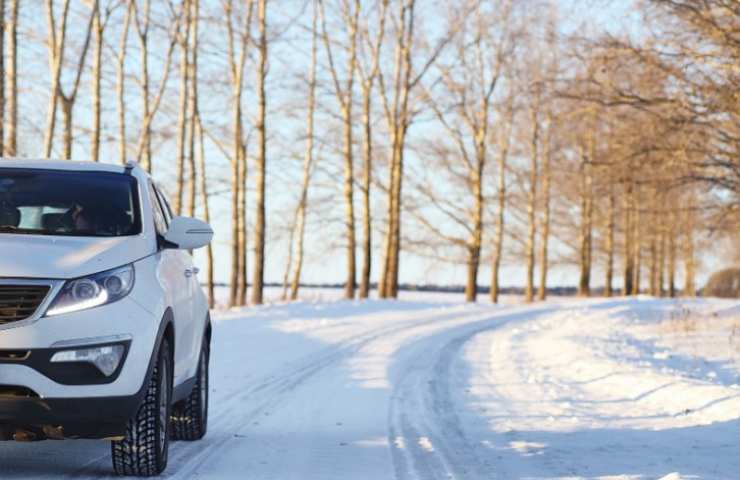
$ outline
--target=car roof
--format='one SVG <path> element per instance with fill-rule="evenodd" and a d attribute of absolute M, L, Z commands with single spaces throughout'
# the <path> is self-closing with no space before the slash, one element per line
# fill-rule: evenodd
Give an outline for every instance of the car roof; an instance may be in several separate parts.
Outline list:
<path fill-rule="evenodd" d="M 117 173 L 125 173 L 125 167 L 119 164 L 115 164 L 86 161 L 54 160 L 33 159 L 0 158 L 0 168 L 38 169 L 76 171 L 108 172 Z"/>

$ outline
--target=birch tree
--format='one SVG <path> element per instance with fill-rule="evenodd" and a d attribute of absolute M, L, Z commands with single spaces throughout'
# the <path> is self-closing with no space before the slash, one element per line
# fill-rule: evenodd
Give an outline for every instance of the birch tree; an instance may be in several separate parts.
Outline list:
<path fill-rule="evenodd" d="M 515 111 L 514 101 L 516 94 L 514 89 L 510 87 L 504 104 L 505 106 L 501 115 L 503 121 L 501 127 L 496 135 L 498 150 L 497 155 L 497 205 L 495 225 L 495 232 L 492 244 L 491 279 L 490 298 L 493 303 L 498 303 L 500 290 L 500 271 L 503 255 L 507 190 L 507 180 L 506 175 Z"/>
<path fill-rule="evenodd" d="M 529 110 L 529 126 L 531 130 L 529 144 L 529 160 L 528 185 L 526 205 L 527 219 L 528 224 L 525 249 L 526 268 L 525 301 L 530 302 L 534 301 L 534 274 L 536 259 L 537 209 L 538 191 L 538 186 L 540 175 L 540 148 L 542 93 L 543 86 L 541 80 L 537 79 L 530 85 L 531 95 Z"/>
<path fill-rule="evenodd" d="M 258 56 L 256 74 L 257 106 L 257 114 L 255 128 L 257 132 L 257 149 L 255 180 L 256 193 L 255 200 L 255 225 L 254 236 L 255 250 L 251 300 L 253 304 L 260 305 L 263 301 L 265 254 L 266 229 L 265 212 L 265 182 L 267 155 L 267 129 L 266 124 L 267 104 L 266 85 L 268 50 L 267 27 L 267 0 L 258 0 Z"/>
<path fill-rule="evenodd" d="M 416 41 L 415 31 L 417 20 L 415 13 L 417 5 L 416 0 L 404 0 L 398 2 L 394 20 L 396 29 L 392 80 L 387 79 L 387 75 L 381 70 L 378 77 L 383 108 L 390 137 L 390 149 L 387 209 L 388 226 L 383 247 L 383 266 L 378 288 L 380 298 L 397 297 L 401 246 L 401 220 L 404 162 L 407 134 L 412 121 L 411 96 L 427 73 L 442 53 L 457 32 L 457 27 L 453 22 L 433 46 L 430 53 L 425 57 L 418 53 L 412 55 Z M 421 62 L 415 64 L 414 58 L 421 58 Z"/>
<path fill-rule="evenodd" d="M 6 97 L 6 59 L 5 40 L 7 28 L 6 21 L 6 0 L 0 0 L 0 156 L 4 155 L 5 137 Z"/>
<path fill-rule="evenodd" d="M 124 164 L 127 160 L 126 112 L 126 104 L 125 100 L 126 90 L 125 86 L 126 72 L 126 63 L 128 42 L 131 20 L 135 10 L 135 0 L 130 0 L 126 2 L 126 7 L 123 24 L 116 53 L 116 93 L 118 120 L 118 147 L 119 163 Z"/>
<path fill-rule="evenodd" d="M 542 214 L 540 248 L 539 257 L 540 261 L 539 280 L 537 295 L 537 300 L 545 300 L 547 295 L 547 280 L 549 268 L 549 248 L 551 221 L 551 192 L 553 151 L 554 121 L 554 116 L 552 112 L 552 106 L 549 106 L 547 112 L 546 127 L 543 144 L 541 187 L 543 200 L 542 203 Z"/>
<path fill-rule="evenodd" d="M 182 215 L 184 211 L 185 177 L 185 164 L 190 86 L 190 37 L 192 29 L 192 0 L 182 0 L 183 23 L 178 40 L 179 50 L 179 90 L 178 113 L 176 131 L 176 192 L 174 200 L 174 209 L 177 215 Z"/>
<path fill-rule="evenodd" d="M 225 0 L 223 4 L 227 33 L 227 48 L 231 89 L 232 127 L 231 136 L 231 164 L 232 176 L 231 180 L 232 244 L 232 256 L 229 306 L 243 305 L 246 303 L 246 193 L 246 181 L 247 171 L 242 108 L 245 66 L 250 42 L 250 32 L 254 7 L 254 1 L 247 2 L 243 11 L 239 14 L 232 0 Z"/>
<path fill-rule="evenodd" d="M 321 16 L 322 38 L 326 52 L 335 95 L 340 107 L 343 129 L 344 186 L 343 191 L 345 210 L 347 272 L 345 291 L 345 298 L 354 298 L 356 286 L 356 240 L 354 198 L 354 164 L 353 141 L 353 116 L 354 88 L 357 66 L 357 52 L 359 16 L 361 8 L 359 0 L 343 1 L 340 6 L 342 19 L 347 32 L 346 46 L 347 52 L 346 65 L 344 73 L 345 78 L 341 79 L 334 59 L 335 55 L 326 26 L 325 1 L 319 2 Z"/>
<path fill-rule="evenodd" d="M 161 104 L 166 88 L 171 69 L 171 65 L 181 26 L 182 8 L 176 12 L 172 4 L 168 5 L 171 16 L 168 26 L 168 41 L 164 57 L 161 76 L 153 95 L 150 99 L 149 83 L 150 79 L 148 68 L 150 24 L 150 0 L 145 0 L 143 18 L 139 14 L 137 4 L 134 3 L 135 12 L 134 19 L 139 40 L 141 61 L 140 83 L 142 103 L 142 113 L 141 126 L 137 142 L 135 158 L 151 173 L 153 169 L 153 165 L 151 153 L 151 142 L 152 124 Z"/>
<path fill-rule="evenodd" d="M 90 159 L 94 161 L 100 161 L 101 127 L 101 91 L 104 38 L 105 29 L 112 14 L 119 4 L 110 2 L 107 2 L 104 11 L 100 5 L 100 0 L 93 2 L 92 9 L 93 21 L 92 25 L 93 43 L 93 56 L 91 80 L 92 116 L 90 147 Z M 127 15 L 124 29 L 127 34 L 128 28 L 128 15 Z"/>
<path fill-rule="evenodd" d="M 204 133 L 202 122 L 199 114 L 196 114 L 195 127 L 196 125 L 196 134 L 198 141 L 198 168 L 200 173 L 199 177 L 200 181 L 201 202 L 203 211 L 203 218 L 205 222 L 210 224 L 211 220 L 209 201 L 207 169 L 206 167 Z M 207 271 L 206 275 L 209 309 L 215 308 L 215 284 L 214 261 L 214 253 L 213 244 L 209 243 L 206 250 Z"/>
<path fill-rule="evenodd" d="M 460 20 L 464 27 L 453 43 L 455 50 L 453 64 L 449 65 L 439 62 L 441 88 L 436 91 L 428 91 L 426 95 L 437 118 L 454 144 L 454 153 L 446 152 L 458 160 L 459 166 L 449 163 L 445 166 L 462 184 L 469 200 L 463 203 L 466 207 L 463 212 L 453 213 L 460 210 L 456 197 L 452 196 L 447 202 L 439 198 L 427 198 L 431 203 L 439 206 L 466 236 L 455 241 L 465 250 L 467 275 L 465 295 L 467 301 L 473 302 L 477 300 L 478 278 L 483 240 L 485 203 L 484 178 L 490 150 L 490 131 L 494 122 L 493 105 L 505 72 L 506 61 L 511 55 L 514 44 L 511 32 L 511 4 L 507 3 L 490 11 L 482 1 L 474 1 L 470 7 L 474 14 L 468 17 L 469 25 Z M 432 232 L 440 232 L 427 220 L 426 224 Z"/>
<path fill-rule="evenodd" d="M 18 118 L 18 40 L 19 6 L 20 0 L 10 0 L 10 16 L 6 26 L 8 35 L 8 41 L 7 56 L 8 64 L 6 69 L 7 87 L 8 92 L 6 96 L 7 108 L 7 120 L 4 124 L 7 135 L 5 139 L 4 154 L 10 157 L 17 156 Z"/>
<path fill-rule="evenodd" d="M 372 221 L 373 217 L 371 209 L 371 188 L 373 177 L 373 157 L 374 153 L 373 140 L 372 97 L 380 67 L 381 50 L 385 39 L 386 21 L 388 6 L 388 0 L 380 0 L 378 11 L 378 24 L 375 39 L 371 39 L 369 23 L 365 28 L 363 37 L 366 48 L 360 51 L 366 51 L 369 58 L 367 64 L 358 61 L 358 73 L 361 79 L 361 92 L 363 109 L 362 116 L 363 134 L 363 164 L 361 188 L 362 200 L 363 234 L 362 257 L 362 268 L 360 277 L 359 298 L 368 298 L 370 288 L 372 265 Z"/>
<path fill-rule="evenodd" d="M 290 300 L 297 300 L 304 261 L 305 241 L 305 232 L 309 187 L 314 161 L 314 145 L 315 135 L 314 131 L 316 99 L 318 40 L 319 35 L 318 28 L 319 9 L 318 0 L 312 1 L 311 48 L 311 56 L 308 81 L 308 100 L 306 118 L 306 142 L 303 165 L 301 187 L 298 206 L 296 212 L 295 231 L 296 243 L 295 264 L 293 268 L 290 289 Z"/>
<path fill-rule="evenodd" d="M 53 0 L 45 0 L 48 35 L 48 53 L 50 77 L 51 81 L 45 134 L 44 139 L 44 157 L 49 157 L 52 151 L 56 122 L 56 116 L 60 87 L 61 74 L 64 61 L 66 33 L 69 12 L 70 0 L 63 1 L 61 14 L 57 17 L 55 13 Z"/>
<path fill-rule="evenodd" d="M 73 116 L 74 108 L 89 47 L 91 40 L 92 33 L 99 10 L 99 0 L 92 0 L 90 17 L 85 31 L 83 44 L 74 75 L 71 88 L 66 93 L 61 81 L 57 85 L 62 110 L 63 130 L 62 134 L 63 148 L 63 159 L 72 159 L 73 137 Z"/>

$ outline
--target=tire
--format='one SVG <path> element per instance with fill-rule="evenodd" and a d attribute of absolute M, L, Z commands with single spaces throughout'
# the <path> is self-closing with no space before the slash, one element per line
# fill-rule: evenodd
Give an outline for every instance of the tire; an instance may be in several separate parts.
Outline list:
<path fill-rule="evenodd" d="M 114 471 L 117 475 L 147 477 L 160 475 L 167 467 L 169 447 L 169 419 L 171 411 L 172 385 L 173 370 L 169 343 L 165 339 L 159 349 L 157 361 L 152 373 L 143 402 L 139 408 L 137 413 L 128 423 L 124 440 L 112 442 L 112 458 Z"/>
<path fill-rule="evenodd" d="M 171 418 L 171 435 L 174 440 L 196 441 L 202 439 L 207 432 L 209 397 L 209 365 L 210 349 L 207 338 L 204 338 L 199 360 L 196 382 L 190 395 L 174 406 Z"/>

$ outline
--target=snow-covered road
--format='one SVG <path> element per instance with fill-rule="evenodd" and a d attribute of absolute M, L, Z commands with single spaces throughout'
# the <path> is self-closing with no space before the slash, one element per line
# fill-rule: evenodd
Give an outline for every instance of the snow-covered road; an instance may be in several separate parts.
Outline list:
<path fill-rule="evenodd" d="M 208 436 L 202 442 L 173 444 L 167 477 L 179 479 L 420 479 L 725 479 L 740 479 L 740 337 L 740 305 L 729 302 L 700 300 L 680 303 L 650 299 L 614 300 L 559 300 L 534 305 L 474 306 L 420 299 L 398 302 L 330 302 L 285 304 L 216 314 L 212 369 L 212 409 Z M 97 478 L 110 476 L 108 445 L 102 442 L 0 443 L 0 478 Z"/>

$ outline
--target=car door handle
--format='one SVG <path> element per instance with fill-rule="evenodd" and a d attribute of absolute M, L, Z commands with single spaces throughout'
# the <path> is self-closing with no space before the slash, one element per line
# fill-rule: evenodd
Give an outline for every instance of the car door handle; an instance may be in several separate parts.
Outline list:
<path fill-rule="evenodd" d="M 188 276 L 188 278 L 199 273 L 199 269 L 196 267 L 191 268 L 185 269 L 184 273 L 187 278 Z"/>

